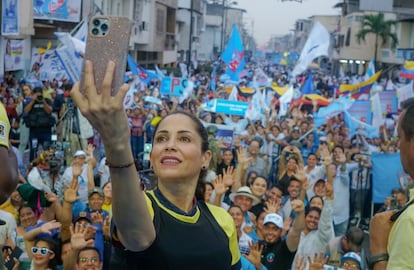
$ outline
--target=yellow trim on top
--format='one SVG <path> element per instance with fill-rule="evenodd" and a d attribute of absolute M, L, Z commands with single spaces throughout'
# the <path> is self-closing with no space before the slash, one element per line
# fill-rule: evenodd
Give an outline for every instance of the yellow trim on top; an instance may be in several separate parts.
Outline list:
<path fill-rule="evenodd" d="M 192 216 L 187 216 L 179 214 L 169 209 L 162 204 L 156 197 L 153 191 L 149 191 L 148 193 L 147 191 L 147 196 L 152 196 L 153 198 L 156 202 L 159 207 L 178 220 L 182 221 L 183 222 L 195 224 L 199 219 L 200 215 L 200 211 L 198 207 L 197 206 L 196 213 Z M 154 210 L 153 210 L 151 202 L 149 198 L 147 198 L 147 205 L 149 210 L 152 217 L 153 219 L 154 215 Z"/>
<path fill-rule="evenodd" d="M 240 258 L 240 254 L 238 242 L 236 229 L 233 218 L 230 215 L 226 210 L 220 207 L 207 203 L 209 209 L 213 216 L 220 226 L 225 232 L 229 240 L 229 246 L 232 258 L 232 266 L 239 262 Z"/>

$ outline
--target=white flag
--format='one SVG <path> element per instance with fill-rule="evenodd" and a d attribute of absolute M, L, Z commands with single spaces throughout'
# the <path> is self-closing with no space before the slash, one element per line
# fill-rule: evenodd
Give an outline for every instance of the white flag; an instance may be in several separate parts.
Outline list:
<path fill-rule="evenodd" d="M 373 115 L 372 122 L 372 126 L 378 128 L 382 125 L 384 124 L 385 120 L 382 110 L 380 98 L 378 93 L 377 93 L 371 97 L 371 108 Z"/>
<path fill-rule="evenodd" d="M 401 103 L 402 102 L 410 98 L 414 97 L 414 93 L 413 89 L 414 89 L 413 81 L 411 79 L 410 83 L 407 84 L 401 87 L 397 90 L 398 104 L 399 108 Z"/>
<path fill-rule="evenodd" d="M 370 79 L 376 72 L 375 73 L 375 68 L 373 59 L 371 58 L 368 66 L 364 77 L 364 81 L 366 81 Z"/>
<path fill-rule="evenodd" d="M 236 86 L 233 86 L 232 90 L 229 96 L 228 95 L 228 100 L 235 101 L 239 100 L 237 99 L 238 91 Z"/>
<path fill-rule="evenodd" d="M 292 76 L 294 77 L 300 74 L 305 71 L 315 58 L 322 56 L 328 56 L 328 51 L 330 43 L 330 34 L 322 24 L 316 21 L 304 46 L 297 64 L 292 72 Z"/>
<path fill-rule="evenodd" d="M 290 86 L 286 92 L 281 96 L 279 100 L 280 104 L 279 117 L 286 115 L 287 112 L 290 105 L 291 100 L 293 99 L 294 91 L 293 87 L 291 84 Z"/>

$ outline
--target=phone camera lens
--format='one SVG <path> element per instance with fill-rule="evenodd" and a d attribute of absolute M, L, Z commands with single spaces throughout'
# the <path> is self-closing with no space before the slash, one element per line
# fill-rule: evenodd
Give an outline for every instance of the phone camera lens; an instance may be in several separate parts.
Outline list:
<path fill-rule="evenodd" d="M 99 19 L 95 19 L 94 21 L 93 19 L 93 25 L 98 26 L 100 25 L 100 23 Z"/>
<path fill-rule="evenodd" d="M 102 31 L 107 31 L 108 27 L 108 25 L 106 24 L 102 24 L 100 28 L 101 28 Z"/>
<path fill-rule="evenodd" d="M 99 30 L 97 28 L 93 28 L 92 30 L 92 34 L 94 35 L 98 35 L 99 34 Z"/>

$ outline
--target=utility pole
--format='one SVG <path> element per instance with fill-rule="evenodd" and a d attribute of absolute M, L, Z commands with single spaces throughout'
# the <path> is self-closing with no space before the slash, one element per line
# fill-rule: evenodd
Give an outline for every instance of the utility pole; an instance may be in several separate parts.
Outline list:
<path fill-rule="evenodd" d="M 224 43 L 225 27 L 225 1 L 227 0 L 222 0 L 222 14 L 221 31 L 221 38 L 220 47 L 220 51 L 222 54 L 224 47 Z"/>
<path fill-rule="evenodd" d="M 193 27 L 193 1 L 195 0 L 190 0 L 191 4 L 190 5 L 190 21 L 189 38 L 189 43 L 188 62 L 187 66 L 188 72 L 188 76 L 190 76 L 191 72 L 191 65 L 192 47 Z"/>

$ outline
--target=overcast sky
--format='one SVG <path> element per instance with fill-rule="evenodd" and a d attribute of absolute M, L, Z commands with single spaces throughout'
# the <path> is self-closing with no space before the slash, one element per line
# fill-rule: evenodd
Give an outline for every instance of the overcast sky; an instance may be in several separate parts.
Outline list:
<path fill-rule="evenodd" d="M 313 15 L 337 15 L 341 12 L 339 8 L 334 9 L 333 6 L 342 0 L 304 0 L 300 3 L 293 1 L 271 0 L 236 0 L 237 4 L 237 7 L 245 9 L 248 12 L 244 14 L 245 22 L 249 22 L 249 28 L 251 28 L 251 21 L 254 20 L 254 36 L 258 45 L 262 45 L 266 42 L 273 36 L 287 34 L 294 26 L 295 21 L 298 19 L 305 19 Z"/>

